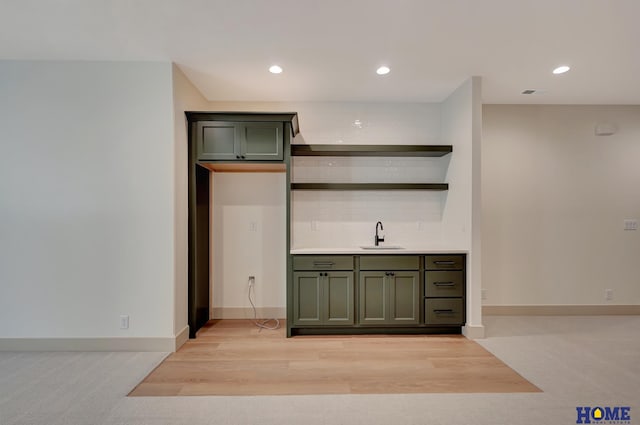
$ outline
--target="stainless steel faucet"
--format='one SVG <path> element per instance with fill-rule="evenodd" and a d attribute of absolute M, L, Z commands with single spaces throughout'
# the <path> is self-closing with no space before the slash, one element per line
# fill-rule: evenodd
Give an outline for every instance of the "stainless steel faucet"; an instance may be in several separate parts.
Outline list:
<path fill-rule="evenodd" d="M 374 242 L 375 244 L 375 246 L 379 246 L 379 242 L 384 242 L 384 237 L 379 237 L 378 232 L 378 226 L 379 226 L 381 231 L 384 230 L 381 221 L 378 221 L 376 224 L 376 229 Z"/>

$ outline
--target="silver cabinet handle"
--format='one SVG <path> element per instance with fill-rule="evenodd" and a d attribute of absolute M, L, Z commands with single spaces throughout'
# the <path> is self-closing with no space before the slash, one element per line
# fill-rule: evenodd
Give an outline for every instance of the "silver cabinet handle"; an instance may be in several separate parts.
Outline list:
<path fill-rule="evenodd" d="M 451 309 L 440 309 L 438 310 L 434 310 L 432 311 L 436 314 L 452 314 L 455 312 Z"/>
<path fill-rule="evenodd" d="M 450 287 L 455 285 L 455 283 L 450 281 L 448 282 L 434 282 L 432 283 L 436 286 L 443 286 Z"/>
<path fill-rule="evenodd" d="M 457 263 L 454 261 L 434 261 L 435 264 L 440 265 L 454 265 Z"/>

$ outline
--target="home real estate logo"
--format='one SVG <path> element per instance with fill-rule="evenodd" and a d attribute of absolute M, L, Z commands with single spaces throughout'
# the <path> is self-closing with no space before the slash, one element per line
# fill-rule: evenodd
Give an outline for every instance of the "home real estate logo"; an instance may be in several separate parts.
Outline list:
<path fill-rule="evenodd" d="M 580 406 L 576 407 L 577 415 L 576 424 L 598 424 L 600 425 L 629 424 L 631 423 L 630 411 L 632 409 L 628 406 L 607 406 L 603 407 L 597 406 Z"/>

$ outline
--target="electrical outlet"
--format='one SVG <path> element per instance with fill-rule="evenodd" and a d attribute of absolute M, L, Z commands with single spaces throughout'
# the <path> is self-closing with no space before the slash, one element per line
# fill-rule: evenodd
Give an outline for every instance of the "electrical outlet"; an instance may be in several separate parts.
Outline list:
<path fill-rule="evenodd" d="M 605 292 L 605 300 L 610 301 L 613 299 L 613 290 L 611 289 L 606 289 Z"/>
<path fill-rule="evenodd" d="M 637 230 L 638 228 L 638 221 L 634 219 L 625 219 L 624 222 L 624 230 Z"/>
<path fill-rule="evenodd" d="M 255 222 L 250 222 L 249 227 L 249 231 L 254 232 L 258 231 L 257 230 L 257 223 Z"/>
<path fill-rule="evenodd" d="M 482 300 L 486 300 L 488 296 L 488 290 L 486 289 L 481 289 L 481 298 Z"/>
<path fill-rule="evenodd" d="M 318 229 L 318 225 L 317 221 L 313 220 L 312 222 L 311 220 L 311 230 L 313 231 L 317 231 Z"/>
<path fill-rule="evenodd" d="M 128 329 L 129 327 L 129 316 L 127 315 L 121 315 L 120 318 L 120 329 Z"/>

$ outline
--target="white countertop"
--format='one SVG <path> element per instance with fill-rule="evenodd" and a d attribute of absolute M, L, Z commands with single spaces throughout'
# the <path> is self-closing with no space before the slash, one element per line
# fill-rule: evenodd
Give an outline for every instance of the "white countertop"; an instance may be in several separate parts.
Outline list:
<path fill-rule="evenodd" d="M 399 249 L 366 249 L 357 247 L 341 248 L 305 248 L 291 249 L 290 253 L 295 255 L 298 254 L 347 254 L 364 255 L 387 254 L 450 254 L 467 253 L 469 250 L 461 249 L 454 249 L 443 247 L 410 247 Z"/>

